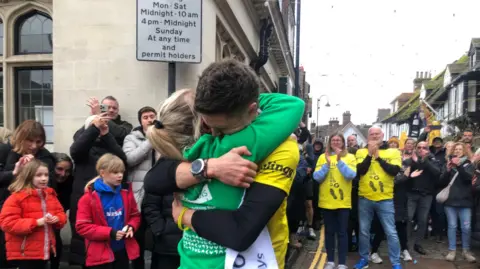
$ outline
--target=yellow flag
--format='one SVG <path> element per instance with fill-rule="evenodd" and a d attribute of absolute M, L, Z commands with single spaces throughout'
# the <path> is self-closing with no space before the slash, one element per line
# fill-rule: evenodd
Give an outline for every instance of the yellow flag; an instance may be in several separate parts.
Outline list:
<path fill-rule="evenodd" d="M 399 142 L 399 149 L 402 150 L 403 150 L 405 143 L 408 137 L 407 138 L 407 133 L 406 131 L 402 131 L 400 135 Z"/>

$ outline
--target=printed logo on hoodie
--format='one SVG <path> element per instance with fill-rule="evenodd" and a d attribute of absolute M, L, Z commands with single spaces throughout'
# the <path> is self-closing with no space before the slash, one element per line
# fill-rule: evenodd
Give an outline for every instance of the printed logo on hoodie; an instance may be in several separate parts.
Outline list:
<path fill-rule="evenodd" d="M 111 217 L 115 218 L 117 217 L 121 217 L 123 212 L 123 207 L 122 207 L 117 210 L 114 209 L 116 208 L 110 207 L 108 211 L 106 213 L 106 217 Z"/>

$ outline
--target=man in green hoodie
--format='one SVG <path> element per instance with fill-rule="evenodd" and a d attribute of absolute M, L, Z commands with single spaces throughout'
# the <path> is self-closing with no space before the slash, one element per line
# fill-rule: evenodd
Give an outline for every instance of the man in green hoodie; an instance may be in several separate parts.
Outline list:
<path fill-rule="evenodd" d="M 286 201 L 299 159 L 298 147 L 295 139 L 288 138 L 296 129 L 304 111 L 304 103 L 299 98 L 281 94 L 259 94 L 259 80 L 249 67 L 237 61 L 231 60 L 212 64 L 203 72 L 197 87 L 195 103 L 195 110 L 200 113 L 204 122 L 211 130 L 213 135 L 205 135 L 190 149 L 185 152 L 186 159 L 192 161 L 192 172 L 199 180 L 199 184 L 188 189 L 184 194 L 182 203 L 189 210 L 184 210 L 180 203 L 173 207 L 173 214 L 179 224 L 189 227 L 179 245 L 179 253 L 181 257 L 181 268 L 228 268 L 233 264 L 225 264 L 226 248 L 240 252 L 249 248 L 259 236 L 263 229 L 268 226 L 268 231 L 270 238 L 269 246 L 273 248 L 274 254 L 273 260 L 278 264 L 279 268 L 283 268 L 286 249 L 288 242 L 288 228 L 286 218 Z M 246 190 L 226 185 L 217 180 L 208 181 L 208 158 L 217 157 L 240 145 L 246 145 L 252 154 L 246 158 L 258 164 L 260 168 L 254 183 Z"/>

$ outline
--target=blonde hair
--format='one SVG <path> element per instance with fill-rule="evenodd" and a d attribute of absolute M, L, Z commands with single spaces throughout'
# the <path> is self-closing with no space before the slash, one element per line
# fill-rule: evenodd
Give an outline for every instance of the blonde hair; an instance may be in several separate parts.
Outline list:
<path fill-rule="evenodd" d="M 9 140 L 9 139 L 12 135 L 12 131 L 4 127 L 0 127 L 0 143 L 6 144 Z"/>
<path fill-rule="evenodd" d="M 36 159 L 33 159 L 24 166 L 16 177 L 14 181 L 10 185 L 8 188 L 9 191 L 13 193 L 14 192 L 18 192 L 25 189 L 35 189 L 34 185 L 33 184 L 33 180 L 36 174 L 38 169 L 41 167 L 46 167 L 48 170 L 48 166 L 44 163 Z"/>
<path fill-rule="evenodd" d="M 445 157 L 448 161 L 448 157 L 453 153 L 455 142 L 451 141 L 449 141 L 444 144 L 445 151 L 446 149 L 445 153 Z M 448 149 L 448 146 L 451 145 L 450 149 Z"/>
<path fill-rule="evenodd" d="M 25 140 L 33 140 L 38 138 L 43 142 L 41 146 L 42 147 L 44 146 L 46 141 L 46 137 L 44 128 L 42 124 L 34 120 L 26 120 L 20 124 L 16 129 L 13 134 L 11 143 L 14 152 L 21 154 L 25 153 L 25 149 L 23 148 Z"/>
<path fill-rule="evenodd" d="M 195 95 L 193 90 L 189 89 L 184 89 L 175 92 L 160 105 L 157 114 L 158 126 L 155 124 L 148 128 L 146 135 L 152 146 L 160 155 L 179 160 L 183 160 L 183 150 L 188 147 L 193 145 L 200 136 L 200 131 L 201 121 L 199 116 L 194 110 L 194 101 Z"/>
<path fill-rule="evenodd" d="M 96 169 L 98 176 L 94 178 L 87 183 L 85 187 L 85 192 L 86 190 L 87 192 L 90 187 L 96 180 L 100 178 L 100 175 L 101 171 L 105 171 L 109 173 L 115 173 L 122 172 L 122 174 L 125 170 L 125 165 L 123 161 L 118 156 L 108 153 L 106 153 L 99 158 L 96 164 Z"/>
<path fill-rule="evenodd" d="M 472 159 L 473 155 L 471 151 L 472 150 L 467 150 L 466 144 L 462 142 L 455 142 L 453 146 L 451 152 L 454 153 L 454 151 L 457 146 L 461 146 L 463 150 L 463 155 L 468 157 L 469 160 Z M 456 156 L 459 157 L 461 156 Z"/>

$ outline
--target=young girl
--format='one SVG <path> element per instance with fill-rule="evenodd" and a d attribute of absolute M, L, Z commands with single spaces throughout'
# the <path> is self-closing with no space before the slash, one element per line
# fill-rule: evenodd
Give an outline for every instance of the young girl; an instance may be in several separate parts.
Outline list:
<path fill-rule="evenodd" d="M 46 268 L 46 265 L 51 255 L 56 255 L 54 229 L 61 229 L 65 224 L 67 218 L 54 190 L 48 186 L 49 176 L 47 165 L 35 159 L 29 161 L 23 156 L 20 161 L 24 166 L 13 183 L 9 187 L 9 191 L 13 193 L 6 201 L 2 208 L 0 215 L 0 226 L 6 235 L 6 239 L 7 259 L 14 261 L 20 269 L 35 268 L 35 269 Z"/>
<path fill-rule="evenodd" d="M 79 235 L 85 238 L 86 250 L 86 258 L 85 263 L 87 267 L 94 268 L 114 268 L 116 269 L 129 268 L 129 261 L 133 260 L 139 257 L 139 247 L 133 236 L 134 231 L 140 226 L 140 215 L 130 185 L 126 184 L 122 184 L 122 180 L 125 167 L 123 161 L 117 156 L 110 154 L 104 154 L 97 162 L 96 169 L 99 176 L 88 182 L 85 188 L 85 193 L 79 201 L 76 222 L 76 230 Z"/>

